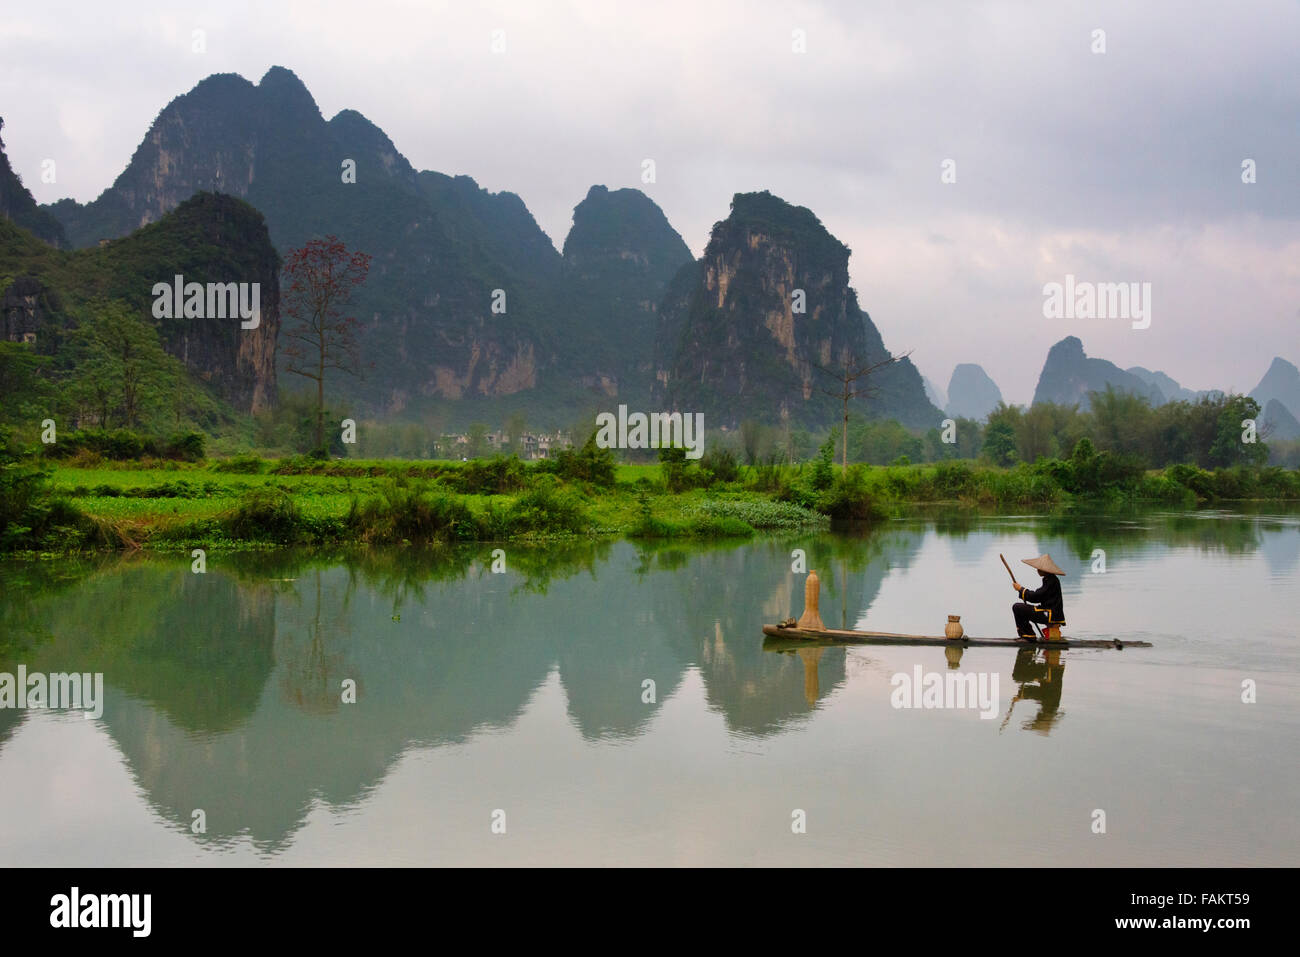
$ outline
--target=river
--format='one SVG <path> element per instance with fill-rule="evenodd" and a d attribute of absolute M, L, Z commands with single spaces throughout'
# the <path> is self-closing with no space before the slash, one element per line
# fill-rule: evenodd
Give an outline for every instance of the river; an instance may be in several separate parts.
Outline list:
<path fill-rule="evenodd" d="M 1292 865 L 1300 864 L 1300 761 L 1300 513 L 1275 510 L 1042 515 L 934 511 L 853 534 L 813 532 L 706 545 L 605 542 L 526 548 L 208 554 L 202 575 L 185 555 L 43 560 L 0 564 L 0 672 L 103 674 L 102 711 L 0 708 L 0 862 L 6 865 L 506 865 Z M 1003 552 L 1026 584 L 1037 579 L 1018 559 L 1049 551 L 1061 566 L 1069 636 L 1149 640 L 1153 648 L 1062 650 L 868 646 L 766 650 L 760 626 L 802 611 L 804 579 L 796 549 L 823 580 L 821 614 L 827 625 L 940 635 L 950 613 L 974 636 L 1010 636 L 1013 593 L 997 555 Z M 988 694 L 980 706 L 902 707 L 898 688 L 918 674 L 972 676 Z"/>

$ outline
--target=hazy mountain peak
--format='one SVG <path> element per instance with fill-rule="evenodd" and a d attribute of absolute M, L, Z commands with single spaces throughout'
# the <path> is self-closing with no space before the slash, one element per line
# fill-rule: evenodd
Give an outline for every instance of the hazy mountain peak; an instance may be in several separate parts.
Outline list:
<path fill-rule="evenodd" d="M 1074 336 L 1067 336 L 1052 346 L 1049 351 L 1034 394 L 1033 404 L 1048 402 L 1064 405 L 1078 405 L 1085 410 L 1089 405 L 1088 393 L 1104 391 L 1108 387 L 1147 398 L 1154 405 L 1162 404 L 1165 398 L 1162 392 L 1139 376 L 1103 359 L 1088 357 L 1079 338 Z"/>
<path fill-rule="evenodd" d="M 1300 369 L 1290 362 L 1280 357 L 1274 357 L 1265 375 L 1250 394 L 1264 407 L 1273 399 L 1282 404 L 1293 417 L 1300 418 Z"/>
<path fill-rule="evenodd" d="M 947 406 L 947 396 L 944 390 L 938 386 L 926 376 L 922 376 L 923 385 L 927 399 L 936 407 L 942 409 Z"/>
<path fill-rule="evenodd" d="M 1002 402 L 1002 395 L 996 384 L 978 364 L 962 363 L 956 366 L 949 383 L 947 394 L 946 412 L 950 416 L 982 420 Z"/>
<path fill-rule="evenodd" d="M 593 185 L 583 200 L 574 208 L 573 223 L 564 243 L 563 254 L 566 260 L 576 265 L 591 255 L 612 252 L 624 258 L 639 259 L 665 283 L 691 257 L 687 245 L 670 224 L 659 206 L 643 192 L 632 187 L 611 191 L 603 185 Z"/>

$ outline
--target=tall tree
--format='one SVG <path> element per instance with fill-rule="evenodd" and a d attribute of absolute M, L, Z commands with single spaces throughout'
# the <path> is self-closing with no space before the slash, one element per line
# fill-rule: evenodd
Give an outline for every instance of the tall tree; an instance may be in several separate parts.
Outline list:
<path fill-rule="evenodd" d="M 326 372 L 332 370 L 360 376 L 360 358 L 355 334 L 356 318 L 344 314 L 355 288 L 366 281 L 371 260 L 370 254 L 349 251 L 336 236 L 312 240 L 289 254 L 284 270 L 289 281 L 284 306 L 284 314 L 291 321 L 284 333 L 289 342 L 284 351 L 288 359 L 286 371 L 316 382 L 316 448 L 324 447 L 324 395 Z"/>
<path fill-rule="evenodd" d="M 0 422 L 20 422 L 25 419 L 36 419 L 54 390 L 45 377 L 45 371 L 50 362 L 48 358 L 36 354 L 30 346 L 22 343 L 0 341 Z"/>
<path fill-rule="evenodd" d="M 72 340 L 81 358 L 78 376 L 68 392 L 81 408 L 88 409 L 101 427 L 108 428 L 110 417 L 115 415 L 126 428 L 135 428 L 175 395 L 178 383 L 183 383 L 185 374 L 179 361 L 167 354 L 160 345 L 156 330 L 120 302 L 95 300 L 80 318 Z"/>

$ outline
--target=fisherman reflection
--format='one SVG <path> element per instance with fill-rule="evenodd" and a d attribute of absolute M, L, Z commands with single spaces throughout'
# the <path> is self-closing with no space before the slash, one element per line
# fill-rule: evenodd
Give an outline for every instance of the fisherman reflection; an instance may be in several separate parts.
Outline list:
<path fill-rule="evenodd" d="M 1026 648 L 1018 651 L 1011 678 L 1019 685 L 1002 725 L 1003 730 L 1011 719 L 1016 703 L 1023 700 L 1038 701 L 1039 712 L 1020 726 L 1046 736 L 1062 715 L 1059 709 L 1062 694 L 1064 665 L 1060 650 L 1049 650 L 1041 652 L 1034 648 Z"/>

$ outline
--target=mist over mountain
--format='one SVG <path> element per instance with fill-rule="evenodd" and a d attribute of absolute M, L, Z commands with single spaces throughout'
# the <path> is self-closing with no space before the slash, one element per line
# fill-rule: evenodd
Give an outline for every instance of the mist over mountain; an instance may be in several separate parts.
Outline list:
<path fill-rule="evenodd" d="M 1184 387 L 1170 376 L 1163 372 L 1148 370 L 1138 365 L 1125 370 L 1159 390 L 1165 401 L 1187 401 L 1194 402 L 1219 390 L 1192 390 Z"/>
<path fill-rule="evenodd" d="M 955 367 L 948 388 L 948 400 L 944 409 L 950 417 L 961 417 L 979 420 L 986 418 L 1003 400 L 1002 395 L 996 384 L 978 364 L 962 363 Z"/>
<path fill-rule="evenodd" d="M 1104 392 L 1107 387 L 1146 398 L 1154 405 L 1163 404 L 1165 398 L 1158 387 L 1106 360 L 1088 357 L 1079 338 L 1070 335 L 1052 346 L 1047 356 L 1031 404 L 1047 402 L 1063 405 L 1076 405 L 1085 410 L 1089 407 L 1088 393 L 1093 391 Z"/>
<path fill-rule="evenodd" d="M 837 372 L 887 358 L 883 339 L 848 283 L 849 248 L 829 233 L 813 213 L 765 192 L 735 194 L 728 217 L 715 225 L 703 256 L 677 273 L 661 310 L 656 347 L 655 399 L 679 410 L 705 413 L 706 419 L 731 427 L 745 419 L 823 423 L 837 419 L 841 402 L 823 391 L 838 389 Z M 926 397 L 919 372 L 908 358 L 875 372 L 869 384 L 877 393 L 868 399 L 853 399 L 852 410 L 876 418 L 895 418 L 907 426 L 935 426 L 942 416 Z"/>
<path fill-rule="evenodd" d="M 938 386 L 928 377 L 923 375 L 922 382 L 926 397 L 934 406 L 940 409 L 944 409 L 947 404 L 947 396 L 943 389 Z"/>
<path fill-rule="evenodd" d="M 1263 407 L 1272 401 L 1278 401 L 1293 417 L 1300 418 L 1300 370 L 1295 365 L 1280 357 L 1275 357 L 1259 384 L 1249 393 Z"/>
<path fill-rule="evenodd" d="M 1270 398 L 1261 410 L 1260 421 L 1264 435 L 1267 439 L 1275 441 L 1293 441 L 1300 438 L 1300 421 L 1290 412 L 1288 408 L 1275 398 Z"/>

